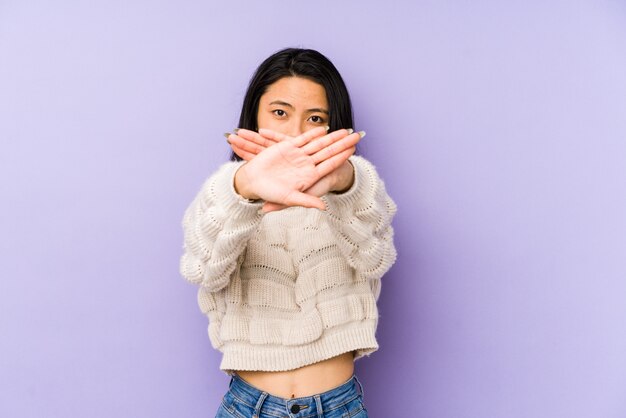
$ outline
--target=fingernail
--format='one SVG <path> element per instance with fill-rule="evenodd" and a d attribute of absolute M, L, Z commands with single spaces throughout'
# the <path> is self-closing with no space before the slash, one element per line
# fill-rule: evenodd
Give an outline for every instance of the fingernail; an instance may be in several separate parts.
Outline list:
<path fill-rule="evenodd" d="M 366 136 L 366 132 L 364 131 L 359 131 L 358 133 L 360 136 L 362 138 Z"/>
<path fill-rule="evenodd" d="M 351 134 L 355 131 L 351 128 L 346 130 L 348 131 L 348 134 Z"/>
<path fill-rule="evenodd" d="M 227 133 L 229 132 L 222 134 L 228 139 L 231 134 L 232 133 Z"/>
<path fill-rule="evenodd" d="M 232 131 L 236 134 L 237 134 L 240 129 L 241 128 L 237 128 Z"/>
<path fill-rule="evenodd" d="M 331 126 L 326 125 L 328 126 L 325 126 L 326 131 L 329 131 L 330 127 Z"/>

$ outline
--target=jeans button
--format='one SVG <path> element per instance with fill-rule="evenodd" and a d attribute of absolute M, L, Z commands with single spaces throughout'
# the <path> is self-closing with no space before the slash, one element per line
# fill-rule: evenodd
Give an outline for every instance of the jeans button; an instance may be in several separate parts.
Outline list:
<path fill-rule="evenodd" d="M 296 404 L 295 404 L 293 405 L 292 405 L 290 409 L 292 413 L 296 414 L 297 413 L 300 411 L 300 406 Z"/>

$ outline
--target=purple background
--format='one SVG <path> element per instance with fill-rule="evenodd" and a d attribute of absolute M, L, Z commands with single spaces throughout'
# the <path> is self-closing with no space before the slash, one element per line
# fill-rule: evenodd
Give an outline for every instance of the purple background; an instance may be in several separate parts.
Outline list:
<path fill-rule="evenodd" d="M 568 417 L 621 418 L 626 416 L 626 5 L 617 1 L 497 2 L 441 1 L 372 2 L 354 1 L 290 2 L 110 1 L 2 1 L 0 5 L 0 232 L 0 417 L 212 417 L 228 385 L 228 377 L 218 370 L 220 355 L 210 347 L 205 320 L 196 304 L 196 289 L 177 273 L 182 248 L 181 216 L 207 175 L 228 158 L 223 132 L 234 129 L 248 79 L 263 58 L 285 46 L 318 48 L 338 66 L 353 93 L 357 128 L 368 131 L 361 152 L 377 166 L 400 210 L 394 222 L 399 259 L 383 282 L 378 333 L 381 350 L 355 364 L 365 387 L 365 401 L 373 418 Z"/>

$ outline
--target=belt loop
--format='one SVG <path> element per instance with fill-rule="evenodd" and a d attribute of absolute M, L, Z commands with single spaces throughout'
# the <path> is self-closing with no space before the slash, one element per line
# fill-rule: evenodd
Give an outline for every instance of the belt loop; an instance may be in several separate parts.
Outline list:
<path fill-rule="evenodd" d="M 263 391 L 255 407 L 255 410 L 253 414 L 253 418 L 257 418 L 259 417 L 261 413 L 261 409 L 264 401 L 267 397 L 269 395 L 268 393 Z"/>
<path fill-rule="evenodd" d="M 320 396 L 318 395 L 314 395 L 314 397 L 316 404 L 317 410 L 317 414 L 318 418 L 324 418 L 324 413 Z"/>
<path fill-rule="evenodd" d="M 362 397 L 364 398 L 364 391 L 360 381 L 359 380 L 355 374 L 354 377 L 355 380 L 358 384 L 360 391 Z"/>

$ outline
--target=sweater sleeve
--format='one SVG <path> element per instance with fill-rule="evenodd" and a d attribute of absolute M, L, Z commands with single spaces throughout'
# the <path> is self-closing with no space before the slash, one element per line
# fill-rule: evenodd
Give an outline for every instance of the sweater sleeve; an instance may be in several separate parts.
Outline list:
<path fill-rule="evenodd" d="M 243 254 L 249 239 L 258 226 L 262 217 L 262 202 L 251 202 L 237 194 L 234 188 L 234 175 L 243 162 L 230 162 L 223 165 L 205 181 L 197 195 L 185 212 L 182 223 L 184 235 L 183 255 L 180 260 L 180 271 L 183 277 L 193 283 L 201 285 L 209 291 L 218 291 L 228 284 L 231 275 L 237 266 L 239 257 Z"/>
<path fill-rule="evenodd" d="M 357 156 L 351 156 L 350 161 L 354 168 L 354 183 L 348 191 L 339 194 L 329 193 L 322 197 L 327 206 L 327 213 L 339 246 L 350 266 L 354 268 L 360 275 L 369 279 L 379 279 L 386 273 L 396 260 L 397 253 L 393 241 L 393 230 L 391 222 L 397 208 L 394 202 L 386 192 L 384 184 L 378 175 L 374 166 L 364 158 Z"/>

